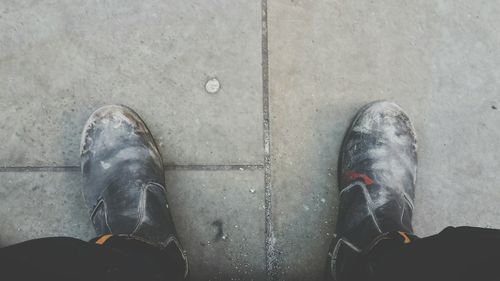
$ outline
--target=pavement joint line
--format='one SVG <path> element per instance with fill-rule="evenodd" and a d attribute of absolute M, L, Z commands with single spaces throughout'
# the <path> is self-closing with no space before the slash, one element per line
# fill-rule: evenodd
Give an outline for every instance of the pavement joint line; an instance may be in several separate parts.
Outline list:
<path fill-rule="evenodd" d="M 0 172 L 75 172 L 80 171 L 80 167 L 78 166 L 3 166 L 5 167 L 0 167 Z"/>
<path fill-rule="evenodd" d="M 248 171 L 263 170 L 265 165 L 259 164 L 248 164 L 246 165 L 165 165 L 165 170 L 169 171 L 170 170 L 183 170 L 204 171 Z"/>
<path fill-rule="evenodd" d="M 165 171 L 255 171 L 264 169 L 264 165 L 260 164 L 231 165 L 204 165 L 188 164 L 186 165 L 164 165 Z M 80 166 L 6 166 L 4 167 L 0 167 L 0 172 L 80 172 Z"/>
<path fill-rule="evenodd" d="M 268 20 L 267 15 L 268 9 L 267 0 L 262 0 L 261 4 L 262 38 L 262 51 L 262 80 L 263 102 L 263 129 L 264 161 L 264 193 L 265 199 L 264 203 L 265 209 L 265 261 L 267 281 L 274 281 L 278 280 L 277 271 L 278 273 L 278 257 L 275 245 L 276 241 L 273 229 L 272 216 L 272 183 L 271 148 L 270 114 L 270 102 L 269 79 L 269 65 L 268 44 L 269 40 L 268 35 Z"/>

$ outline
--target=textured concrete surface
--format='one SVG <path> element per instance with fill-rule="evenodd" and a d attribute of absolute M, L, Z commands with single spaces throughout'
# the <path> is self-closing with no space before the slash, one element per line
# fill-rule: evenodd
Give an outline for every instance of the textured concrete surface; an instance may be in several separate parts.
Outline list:
<path fill-rule="evenodd" d="M 265 270 L 265 246 L 263 242 L 265 238 L 263 218 L 264 218 L 264 184 L 262 171 L 171 171 L 166 174 L 169 197 L 174 218 L 182 242 L 188 253 L 191 271 L 191 280 L 264 280 L 266 275 Z"/>
<path fill-rule="evenodd" d="M 172 211 L 192 263 L 192 280 L 220 279 L 263 280 L 267 270 L 268 280 L 322 280 L 328 245 L 334 232 L 338 199 L 336 176 L 338 152 L 343 135 L 356 111 L 365 103 L 380 99 L 394 100 L 404 107 L 412 118 L 418 134 L 420 163 L 416 197 L 415 230 L 420 236 L 430 235 L 449 225 L 499 226 L 500 179 L 495 174 L 500 170 L 498 142 L 500 138 L 500 37 L 495 28 L 500 25 L 500 5 L 492 1 L 443 0 L 437 1 L 335 1 L 319 0 L 227 1 L 10 1 L 0 1 L 0 175 L 0 245 L 7 245 L 35 237 L 66 235 L 87 239 L 93 236 L 79 193 L 78 154 L 79 133 L 88 115 L 100 105 L 114 103 L 130 104 L 143 116 L 161 146 L 168 167 L 166 172 Z M 216 241 L 218 225 L 222 226 L 227 239 Z"/>
<path fill-rule="evenodd" d="M 239 1 L 228 3 L 221 1 L 49 1 L 9 1 L 0 1 L 0 78 L 2 123 L 0 129 L 7 133 L 0 144 L 0 157 L 3 165 L 77 165 L 81 125 L 96 108 L 105 104 L 118 103 L 131 106 L 141 114 L 161 144 L 168 163 L 183 164 L 242 164 L 262 162 L 262 107 L 260 54 L 261 36 L 260 3 L 253 1 Z M 220 91 L 214 94 L 206 93 L 205 82 L 214 77 L 220 81 Z"/>
<path fill-rule="evenodd" d="M 15 172 L 2 172 L 0 176 L 0 246 L 5 246 L 31 239 L 55 236 L 65 236 L 88 240 L 92 239 L 96 235 L 89 219 L 89 213 L 84 203 L 81 191 L 81 178 L 78 172 L 58 172 L 54 173 L 42 172 L 19 173 Z"/>
<path fill-rule="evenodd" d="M 404 107 L 412 118 L 418 134 L 420 162 L 416 200 L 415 228 L 417 233 L 424 236 L 435 233 L 448 225 L 467 225 L 499 227 L 500 178 L 496 175 L 500 170 L 498 145 L 500 137 L 500 111 L 496 109 L 500 103 L 500 37 L 495 30 L 500 23 L 500 5 L 494 2 L 446 1 L 312 1 L 278 0 L 269 2 L 269 47 L 273 158 L 273 217 L 281 263 L 278 276 L 287 280 L 320 280 L 329 241 L 334 228 L 337 194 L 336 169 L 337 157 L 343 135 L 356 111 L 364 104 L 373 100 L 386 99 L 394 100 Z"/>

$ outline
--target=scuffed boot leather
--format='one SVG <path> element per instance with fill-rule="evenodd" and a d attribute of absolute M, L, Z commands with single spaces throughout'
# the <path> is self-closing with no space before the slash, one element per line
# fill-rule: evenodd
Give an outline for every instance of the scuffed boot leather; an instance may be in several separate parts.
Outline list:
<path fill-rule="evenodd" d="M 337 280 L 347 280 L 342 277 L 345 272 L 355 261 L 359 255 L 367 252 L 381 239 L 387 234 L 399 231 L 411 236 L 413 232 L 411 222 L 413 210 L 413 202 L 417 170 L 416 137 L 413 127 L 408 117 L 398 105 L 392 102 L 380 101 L 369 104 L 360 110 L 346 134 L 342 145 L 339 163 L 340 204 L 336 235 L 329 253 L 330 259 L 329 263 L 330 279 Z"/>
<path fill-rule="evenodd" d="M 187 263 L 184 251 L 178 241 L 176 232 L 168 206 L 166 194 L 163 162 L 160 153 L 150 132 L 143 121 L 134 111 L 127 107 L 118 105 L 111 105 L 100 108 L 91 115 L 84 127 L 81 144 L 81 170 L 83 178 L 83 192 L 86 204 L 91 209 L 91 220 L 98 235 L 110 234 L 119 235 L 128 235 L 134 238 L 161 248 L 170 247 L 174 243 L 185 261 L 187 270 Z"/>

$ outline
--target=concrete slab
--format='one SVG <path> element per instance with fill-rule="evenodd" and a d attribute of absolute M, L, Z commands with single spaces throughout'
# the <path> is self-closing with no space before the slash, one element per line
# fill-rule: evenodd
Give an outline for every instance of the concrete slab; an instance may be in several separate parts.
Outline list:
<path fill-rule="evenodd" d="M 280 0 L 269 2 L 268 14 L 273 166 L 273 208 L 276 243 L 281 264 L 279 278 L 289 280 L 321 280 L 329 242 L 334 229 L 337 201 L 336 163 L 342 137 L 356 111 L 365 103 L 380 99 L 394 100 L 404 107 L 412 118 L 418 132 L 420 167 L 416 205 L 415 225 L 417 234 L 425 236 L 436 232 L 448 225 L 467 225 L 500 227 L 498 202 L 500 198 L 498 171 L 500 152 L 498 148 L 500 113 L 498 109 L 500 102 L 500 52 L 499 48 L 500 36 L 494 29 L 500 24 L 500 5 L 493 2 L 449 1 L 429 2 L 385 0 L 381 1 L 311 1 Z"/>
<path fill-rule="evenodd" d="M 263 175 L 261 171 L 170 171 L 166 173 L 169 201 L 180 237 L 190 260 L 191 280 L 264 280 L 265 271 Z M 30 239 L 52 236 L 68 236 L 88 240 L 95 236 L 93 228 L 89 222 L 88 215 L 80 190 L 81 186 L 80 174 L 76 172 L 40 172 L 22 173 L 0 172 L 0 246 L 5 246 Z"/>
<path fill-rule="evenodd" d="M 265 270 L 264 198 L 263 179 L 263 171 L 220 171 L 216 172 L 190 171 L 179 171 L 175 172 L 167 172 L 167 178 L 173 214 L 176 225 L 181 236 L 181 240 L 188 253 L 191 270 L 190 274 L 191 280 L 264 280 L 266 275 Z"/>
<path fill-rule="evenodd" d="M 78 238 L 84 240 L 89 240 L 95 237 L 95 231 L 89 219 L 89 213 L 84 203 L 81 191 L 81 180 L 79 172 L 57 172 L 53 173 L 41 172 L 26 173 L 8 172 L 0 172 L 0 243 L 1 247 L 37 238 L 57 236 L 65 236 Z"/>
<path fill-rule="evenodd" d="M 130 0 L 92 1 L 8 1 L 0 1 L 0 117 L 2 121 L 0 125 L 0 166 L 78 165 L 78 154 L 81 129 L 87 117 L 99 106 L 115 103 L 126 104 L 137 110 L 150 127 L 162 147 L 167 162 L 178 164 L 253 164 L 262 162 L 261 8 L 259 1 L 134 1 Z M 218 91 L 212 82 L 208 90 L 217 92 L 208 94 L 205 83 L 214 77 L 220 82 Z"/>

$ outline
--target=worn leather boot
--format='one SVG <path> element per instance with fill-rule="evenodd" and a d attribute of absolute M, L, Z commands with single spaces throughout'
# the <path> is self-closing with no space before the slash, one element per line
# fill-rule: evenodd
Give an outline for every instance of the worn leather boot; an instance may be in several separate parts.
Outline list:
<path fill-rule="evenodd" d="M 187 262 L 185 254 L 178 240 L 167 201 L 166 194 L 163 162 L 160 153 L 150 132 L 139 116 L 130 108 L 118 105 L 111 105 L 100 108 L 91 115 L 84 127 L 81 144 L 81 170 L 83 178 L 83 192 L 86 204 L 91 209 L 91 220 L 98 235 L 112 234 L 117 235 L 126 235 L 163 249 L 174 245 L 186 263 L 185 269 L 187 273 Z"/>
<path fill-rule="evenodd" d="M 399 232 L 403 235 L 412 236 L 413 231 L 411 222 L 413 209 L 413 203 L 417 169 L 417 145 L 415 132 L 409 118 L 399 106 L 391 102 L 379 101 L 367 105 L 359 111 L 346 134 L 341 149 L 339 163 L 340 205 L 335 238 L 330 249 L 329 271 L 330 279 L 337 280 L 351 280 L 346 274 L 353 269 L 354 264 L 359 256 L 370 251 L 379 240 L 387 238 L 389 233 Z"/>

